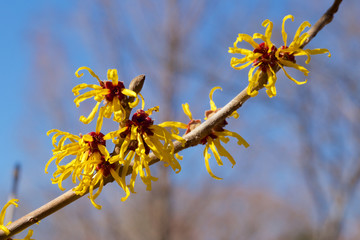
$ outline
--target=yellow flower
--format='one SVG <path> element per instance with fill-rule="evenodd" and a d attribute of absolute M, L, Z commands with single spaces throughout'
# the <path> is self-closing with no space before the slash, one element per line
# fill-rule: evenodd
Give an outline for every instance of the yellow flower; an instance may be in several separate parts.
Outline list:
<path fill-rule="evenodd" d="M 97 103 L 88 117 L 81 116 L 80 121 L 86 124 L 90 123 L 93 119 L 95 115 L 98 110 L 100 103 L 103 101 L 105 105 L 104 107 L 105 109 L 102 114 L 101 118 L 103 117 L 110 118 L 113 113 L 114 113 L 113 121 L 119 122 L 125 119 L 125 110 L 123 105 L 128 97 L 134 97 L 135 101 L 131 103 L 128 103 L 130 108 L 134 108 L 138 104 L 139 100 L 135 92 L 124 87 L 124 83 L 118 80 L 118 75 L 116 69 L 109 69 L 107 73 L 107 77 L 109 81 L 101 81 L 99 77 L 88 67 L 80 67 L 75 74 L 77 77 L 81 77 L 84 73 L 78 74 L 79 71 L 83 70 L 87 70 L 91 75 L 97 79 L 100 85 L 92 84 L 87 84 L 83 83 L 76 86 L 72 90 L 75 96 L 80 95 L 73 100 L 78 108 L 81 102 L 89 98 L 94 97 Z M 79 95 L 79 91 L 86 88 L 92 88 L 93 90 L 87 92 Z"/>
<path fill-rule="evenodd" d="M 18 206 L 17 202 L 20 200 L 16 199 L 10 199 L 12 200 L 8 201 L 2 209 L 0 213 L 0 230 L 4 231 L 6 235 L 9 235 L 10 233 L 9 229 L 6 226 L 10 225 L 11 223 L 12 222 L 8 222 L 5 226 L 4 223 L 4 220 L 7 208 L 11 205 L 14 205 L 15 207 L 19 207 Z M 23 240 L 33 240 L 35 239 L 30 239 L 33 233 L 33 230 L 30 229 L 28 232 L 28 234 L 26 236 Z M 12 240 L 16 240 L 18 239 L 14 239 Z"/>
<path fill-rule="evenodd" d="M 150 117 L 153 111 L 159 111 L 159 107 L 155 107 L 145 111 L 142 109 L 137 110 L 133 115 L 131 119 L 127 121 L 125 127 L 105 135 L 104 139 L 112 139 L 115 144 L 121 144 L 119 154 L 110 158 L 109 163 L 117 163 L 123 165 L 123 169 L 121 179 L 124 181 L 130 165 L 132 163 L 132 172 L 129 187 L 132 192 L 135 192 L 134 189 L 135 180 L 138 174 L 147 187 L 147 190 L 151 190 L 151 181 L 155 181 L 158 179 L 151 175 L 149 165 L 150 159 L 149 154 L 151 150 L 159 160 L 165 162 L 165 166 L 170 166 L 177 173 L 182 169 L 177 159 L 181 160 L 181 156 L 175 153 L 174 150 L 173 140 L 177 140 L 181 142 L 185 142 L 185 140 L 179 136 L 177 126 L 182 124 L 177 122 L 165 122 L 158 125 L 154 125 L 154 120 Z M 168 132 L 164 127 L 170 127 L 172 132 Z"/>
<path fill-rule="evenodd" d="M 212 129 L 211 133 L 206 136 L 202 139 L 200 141 L 201 144 L 205 145 L 204 154 L 206 168 L 209 174 L 214 178 L 218 180 L 223 179 L 214 175 L 211 169 L 209 164 L 209 160 L 211 156 L 208 151 L 210 148 L 219 166 L 223 165 L 221 158 L 221 156 L 226 157 L 231 163 L 233 167 L 236 163 L 234 159 L 231 155 L 221 144 L 221 142 L 226 143 L 229 141 L 229 136 L 236 138 L 238 141 L 238 145 L 243 145 L 247 148 L 249 145 L 239 134 L 223 129 L 227 124 L 226 119 L 223 122 L 217 125 Z M 201 122 L 200 120 L 194 120 L 188 104 L 187 103 L 182 105 L 185 114 L 189 117 L 190 121 L 185 127 L 182 127 L 187 129 L 186 134 L 196 128 Z M 205 120 L 209 118 L 219 110 L 216 106 L 212 98 L 214 91 L 222 88 L 218 87 L 214 87 L 211 91 L 209 95 L 210 101 L 210 110 L 205 112 Z M 236 111 L 231 114 L 234 118 L 238 118 L 238 114 Z"/>
<path fill-rule="evenodd" d="M 52 183 L 57 184 L 61 190 L 65 190 L 62 186 L 62 182 L 72 174 L 72 181 L 75 185 L 79 179 L 79 184 L 73 189 L 76 194 L 83 195 L 89 190 L 89 197 L 92 203 L 96 208 L 100 209 L 102 207 L 94 202 L 101 192 L 104 182 L 104 178 L 111 174 L 120 186 L 126 193 L 125 199 L 129 196 L 130 192 L 123 181 L 117 176 L 119 165 L 109 163 L 110 155 L 106 148 L 106 142 L 104 138 L 104 134 L 100 132 L 102 124 L 102 114 L 105 109 L 101 108 L 97 122 L 96 131 L 85 135 L 78 136 L 65 132 L 60 131 L 56 129 L 50 130 L 47 134 L 55 133 L 52 138 L 52 142 L 54 147 L 53 152 L 53 157 L 48 162 L 45 167 L 45 172 L 48 173 L 47 171 L 49 164 L 55 160 L 57 168 L 53 175 Z M 66 157 L 71 155 L 76 157 L 65 165 L 60 165 L 61 161 Z M 96 193 L 94 193 L 94 186 L 100 185 Z M 65 144 L 66 139 L 70 141 L 70 143 Z M 58 142 L 57 139 L 60 136 L 62 136 Z"/>
<path fill-rule="evenodd" d="M 306 76 L 308 75 L 309 71 L 303 66 L 296 64 L 295 56 L 306 55 L 308 59 L 304 62 L 308 64 L 311 58 L 310 55 L 329 53 L 329 58 L 331 53 L 326 49 L 302 49 L 301 46 L 310 35 L 307 33 L 302 33 L 306 27 L 312 26 L 306 21 L 302 23 L 296 32 L 293 41 L 287 46 L 287 34 L 285 31 L 285 21 L 290 18 L 293 22 L 293 15 L 288 15 L 284 17 L 282 25 L 282 36 L 284 45 L 278 48 L 271 42 L 273 23 L 266 19 L 262 24 L 265 28 L 266 26 L 265 35 L 256 33 L 252 36 L 245 34 L 239 34 L 237 39 L 234 43 L 234 47 L 229 47 L 229 53 L 238 53 L 246 56 L 240 59 L 233 57 L 230 64 L 234 69 L 241 70 L 252 64 L 251 68 L 248 75 L 249 83 L 247 90 L 248 95 L 255 96 L 259 93 L 254 88 L 259 85 L 259 77 L 261 72 L 267 73 L 267 82 L 264 86 L 269 97 L 276 96 L 276 90 L 275 85 L 277 78 L 275 71 L 279 68 L 283 70 L 286 76 L 297 84 L 303 84 L 307 82 L 307 80 L 300 82 L 291 77 L 284 68 L 284 66 L 294 68 L 302 72 Z M 236 47 L 238 43 L 243 41 L 248 42 L 255 50 L 250 50 Z M 253 39 L 261 39 L 263 42 L 259 44 Z"/>

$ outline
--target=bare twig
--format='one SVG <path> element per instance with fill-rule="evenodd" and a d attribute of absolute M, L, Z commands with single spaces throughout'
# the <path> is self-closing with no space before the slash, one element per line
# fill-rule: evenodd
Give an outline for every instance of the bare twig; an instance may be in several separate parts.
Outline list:
<path fill-rule="evenodd" d="M 202 138 L 209 134 L 212 128 L 224 120 L 245 103 L 250 97 L 247 93 L 246 88 L 234 98 L 220 110 L 194 130 L 183 137 L 187 141 L 183 147 L 180 142 L 174 142 L 175 152 L 178 152 L 182 150 L 198 144 Z M 0 230 L 0 240 L 3 240 L 23 230 L 44 218 L 48 216 L 83 196 L 77 195 L 71 190 L 70 190 L 65 193 L 30 213 L 22 217 L 6 227 L 10 230 L 10 235 L 6 236 L 4 232 Z M 333 5 L 329 9 L 320 19 L 308 32 L 310 34 L 309 39 L 304 42 L 303 47 L 310 42 L 323 27 L 331 21 L 339 6 L 342 0 L 335 0 Z M 259 80 L 260 84 L 254 89 L 259 91 L 267 81 L 267 77 L 266 74 L 261 74 Z M 159 160 L 155 155 L 151 154 L 151 161 L 149 165 L 159 162 Z M 111 177 L 107 177 L 104 184 L 114 181 Z M 128 170 L 127 175 L 131 174 L 132 170 L 131 165 Z M 120 176 L 123 169 L 120 168 Z"/>
<path fill-rule="evenodd" d="M 20 168 L 20 164 L 16 164 L 13 173 L 13 183 L 11 192 L 8 198 L 8 200 L 15 199 L 17 195 L 18 184 Z M 15 206 L 14 205 L 10 205 L 7 209 L 7 210 L 4 221 L 6 223 L 12 221 L 14 214 L 15 210 Z"/>
<path fill-rule="evenodd" d="M 338 10 L 340 3 L 341 5 L 342 0 L 334 0 L 334 2 L 333 4 L 325 13 L 315 24 L 312 28 L 311 27 L 307 33 L 309 34 L 309 38 L 302 44 L 301 48 L 304 48 L 317 34 L 323 27 L 331 22 L 334 16 L 334 15 Z"/>

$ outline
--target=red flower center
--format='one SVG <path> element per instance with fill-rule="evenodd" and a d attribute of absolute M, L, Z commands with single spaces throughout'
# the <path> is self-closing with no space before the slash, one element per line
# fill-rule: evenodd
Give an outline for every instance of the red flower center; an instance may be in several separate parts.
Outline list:
<path fill-rule="evenodd" d="M 255 60 L 254 59 L 253 66 L 257 66 L 259 67 L 261 71 L 265 72 L 270 68 L 268 67 L 274 68 L 277 64 L 278 60 L 275 55 L 277 48 L 273 45 L 270 52 L 269 53 L 269 47 L 264 42 L 260 44 L 258 48 L 254 49 L 253 53 L 261 53 L 262 55 Z M 279 54 L 279 58 L 296 63 L 294 53 L 280 52 Z M 281 49 L 286 49 L 289 47 L 283 46 L 282 45 Z"/>
<path fill-rule="evenodd" d="M 110 90 L 110 93 L 105 96 L 105 99 L 109 102 L 111 102 L 116 95 L 120 101 L 122 100 L 126 97 L 125 95 L 121 93 L 121 90 L 126 87 L 122 84 L 124 83 L 120 81 L 119 80 L 118 85 L 112 85 L 114 84 L 110 81 L 105 81 L 103 87 Z"/>
<path fill-rule="evenodd" d="M 149 128 L 152 124 L 153 126 L 153 121 L 149 116 L 144 110 L 138 109 L 133 115 L 130 121 L 129 119 L 126 124 L 127 128 L 120 136 L 124 138 L 126 135 L 130 134 L 131 129 L 132 128 L 130 127 L 134 125 L 138 127 L 137 131 L 141 134 L 141 135 L 145 133 L 148 135 L 152 136 L 154 134 L 153 133 Z"/>
<path fill-rule="evenodd" d="M 101 159 L 101 163 L 98 164 L 96 168 L 97 171 L 101 171 L 104 177 L 107 177 L 110 173 L 110 171 L 111 169 L 115 169 L 116 166 L 115 163 L 111 164 L 107 161 L 106 162 L 104 156 L 102 156 Z"/>
<path fill-rule="evenodd" d="M 89 135 L 93 137 L 93 141 L 91 142 L 87 142 L 90 147 L 90 152 L 92 153 L 96 152 L 100 152 L 98 146 L 100 144 L 106 146 L 106 140 L 103 139 L 104 136 L 105 135 L 100 132 L 98 133 L 94 132 L 90 132 Z"/>
<path fill-rule="evenodd" d="M 121 138 L 125 138 L 127 136 L 131 134 L 131 127 L 133 126 L 137 126 L 137 132 L 140 134 L 141 138 L 144 133 L 145 133 L 149 136 L 155 135 L 154 134 L 151 129 L 148 128 L 152 125 L 153 125 L 153 121 L 145 111 L 140 109 L 135 112 L 130 120 L 127 121 L 126 124 L 127 129 L 123 132 L 120 135 Z M 138 145 L 137 141 L 133 141 L 129 146 L 128 149 L 131 150 L 135 150 L 138 146 Z M 148 145 L 147 145 L 144 140 L 145 153 L 147 154 L 151 151 Z"/>
<path fill-rule="evenodd" d="M 269 53 L 269 48 L 264 42 L 260 44 L 258 48 L 254 49 L 253 53 L 261 53 L 262 55 L 255 60 L 254 59 L 253 65 L 255 66 L 259 66 L 260 69 L 264 72 L 266 72 L 269 68 L 270 67 L 272 68 L 276 66 L 277 62 L 277 59 L 275 55 L 277 48 L 273 45 L 270 52 Z"/>
<path fill-rule="evenodd" d="M 140 128 L 145 129 L 153 125 L 153 121 L 149 116 L 144 110 L 138 109 L 132 117 L 132 122 L 137 126 Z"/>
<path fill-rule="evenodd" d="M 279 55 L 279 57 L 284 59 L 285 60 L 290 61 L 294 63 L 296 63 L 295 57 L 293 52 L 292 54 L 291 52 L 291 54 L 287 52 L 283 53 L 285 52 L 280 52 Z M 286 49 L 289 47 L 283 46 L 279 49 Z"/>

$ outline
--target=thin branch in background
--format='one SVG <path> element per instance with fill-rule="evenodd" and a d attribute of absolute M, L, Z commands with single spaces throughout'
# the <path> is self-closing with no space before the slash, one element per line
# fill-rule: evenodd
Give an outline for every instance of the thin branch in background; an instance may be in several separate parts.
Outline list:
<path fill-rule="evenodd" d="M 183 137 L 186 141 L 185 146 L 182 146 L 180 142 L 174 142 L 175 152 L 178 152 L 186 148 L 197 145 L 203 137 L 210 133 L 212 128 L 224 120 L 245 103 L 250 97 L 247 93 L 246 88 L 220 110 L 194 130 Z M 85 195 L 77 195 L 71 190 L 70 190 L 30 213 L 22 217 L 6 227 L 10 230 L 10 235 L 6 236 L 4 232 L 0 231 L 0 240 L 3 240 L 27 228 L 35 223 L 57 211 Z M 333 5 L 329 9 L 320 19 L 308 32 L 310 35 L 308 40 L 304 43 L 302 47 L 309 43 L 326 24 L 330 23 L 342 0 L 335 0 Z M 266 74 L 261 74 L 259 81 L 260 85 L 254 89 L 259 91 L 267 81 L 267 77 Z M 149 166 L 160 161 L 154 154 L 150 154 L 151 159 Z M 110 178 L 105 179 L 104 184 L 114 181 L 114 179 Z M 131 165 L 128 170 L 127 175 L 131 174 L 132 170 Z M 121 167 L 119 171 L 123 170 Z"/>
<path fill-rule="evenodd" d="M 20 165 L 18 162 L 15 166 L 13 173 L 13 177 L 12 186 L 11 192 L 8 198 L 8 200 L 15 199 L 17 195 L 19 178 L 20 170 Z M 15 205 L 10 205 L 7 209 L 4 221 L 6 223 L 12 221 L 14 215 L 15 209 Z"/>

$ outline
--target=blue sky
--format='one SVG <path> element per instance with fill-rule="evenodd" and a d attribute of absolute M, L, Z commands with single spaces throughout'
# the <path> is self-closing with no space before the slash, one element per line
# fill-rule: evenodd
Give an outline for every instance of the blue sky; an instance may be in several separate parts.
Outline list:
<path fill-rule="evenodd" d="M 26 112 L 37 112 L 37 107 L 31 104 L 29 91 L 33 89 L 31 79 L 35 78 L 31 69 L 31 63 L 34 58 L 31 44 L 32 30 L 36 28 L 34 19 L 38 13 L 42 13 L 50 5 L 50 1 L 22 1 L 8 2 L 2 1 L 0 4 L 0 27 L 1 35 L 0 42 L 1 50 L 0 65 L 2 89 L 2 97 L 4 101 L 2 105 L 2 112 L 0 122 L 0 129 L 2 138 L 1 143 L 1 147 L 2 157 L 0 161 L 2 172 L 0 175 L 0 198 L 2 202 L 6 199 L 10 190 L 11 174 L 15 163 L 21 163 L 23 172 L 21 176 L 22 182 L 30 176 L 32 177 L 28 170 L 24 172 L 24 169 L 32 169 L 29 159 L 29 152 L 25 151 L 20 147 L 29 136 L 23 136 L 29 126 L 27 123 Z M 54 1 L 51 6 L 61 11 L 69 7 L 68 1 L 57 2 L 58 4 Z M 45 133 L 39 133 L 44 135 Z"/>
<path fill-rule="evenodd" d="M 18 148 L 19 144 L 17 129 L 25 128 L 26 124 L 22 123 L 21 118 L 26 107 L 24 96 L 26 95 L 26 90 L 30 83 L 26 79 L 29 72 L 29 64 L 30 59 L 29 52 L 29 47 L 27 43 L 26 29 L 30 27 L 27 24 L 34 11 L 36 8 L 34 4 L 24 0 L 22 4 L 1 3 L 0 12 L 0 28 L 2 33 L 1 42 L 1 50 L 0 67 L 2 74 L 1 78 L 2 86 L 2 95 L 4 100 L 1 117 L 1 131 L 2 135 L 1 146 L 2 157 L 1 162 L 1 167 L 4 173 L 0 175 L 1 184 L 2 200 L 4 200 L 3 195 L 6 195 L 10 189 L 6 188 L 10 180 L 11 169 L 15 162 L 26 159 L 26 154 Z"/>

